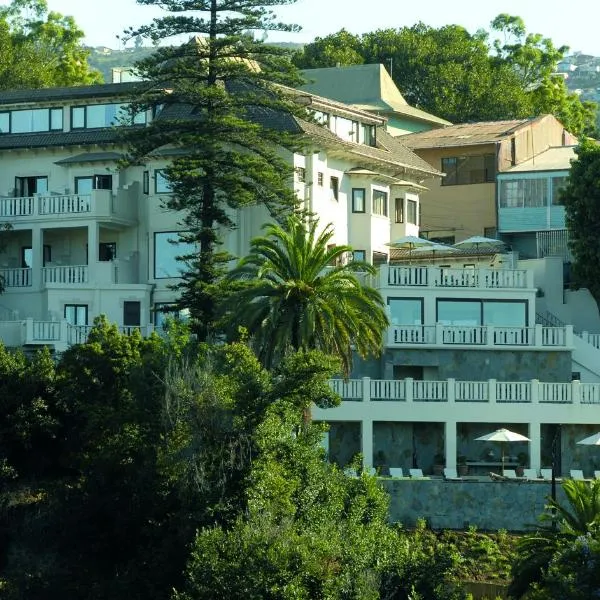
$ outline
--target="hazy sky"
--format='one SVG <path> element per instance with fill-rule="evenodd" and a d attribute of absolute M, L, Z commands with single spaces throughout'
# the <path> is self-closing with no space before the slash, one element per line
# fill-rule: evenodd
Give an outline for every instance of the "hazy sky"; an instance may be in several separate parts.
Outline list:
<path fill-rule="evenodd" d="M 529 32 L 541 33 L 552 39 L 557 47 L 566 43 L 572 50 L 600 56 L 600 36 L 597 31 L 600 20 L 600 2 L 596 0 L 411 0 L 299 0 L 293 5 L 276 9 L 284 21 L 300 24 L 302 31 L 297 34 L 271 34 L 274 41 L 310 42 L 317 36 L 324 36 L 344 28 L 354 33 L 363 33 L 383 28 L 411 25 L 418 21 L 437 27 L 452 23 L 461 24 L 472 32 L 480 28 L 487 28 L 491 20 L 501 12 L 518 15 L 524 19 Z M 117 37 L 126 27 L 140 25 L 164 13 L 157 8 L 138 5 L 134 0 L 48 0 L 49 9 L 74 16 L 78 24 L 86 33 L 86 43 L 93 46 L 102 45 L 119 48 Z M 10 0 L 0 0 L 0 5 L 8 4 Z"/>

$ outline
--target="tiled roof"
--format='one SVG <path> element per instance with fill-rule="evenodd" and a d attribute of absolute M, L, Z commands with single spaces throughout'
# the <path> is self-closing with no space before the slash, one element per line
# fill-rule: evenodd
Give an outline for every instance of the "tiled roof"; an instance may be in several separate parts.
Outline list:
<path fill-rule="evenodd" d="M 509 136 L 521 127 L 536 120 L 545 118 L 546 114 L 532 119 L 525 119 L 483 122 L 459 124 L 432 130 L 410 134 L 402 136 L 403 143 L 413 149 L 475 145 L 496 143 Z"/>
<path fill-rule="evenodd" d="M 56 132 L 25 134 L 6 134 L 0 135 L 0 149 L 35 148 L 78 145 L 115 143 L 119 141 L 119 132 L 115 129 L 91 129 L 66 132 Z"/>

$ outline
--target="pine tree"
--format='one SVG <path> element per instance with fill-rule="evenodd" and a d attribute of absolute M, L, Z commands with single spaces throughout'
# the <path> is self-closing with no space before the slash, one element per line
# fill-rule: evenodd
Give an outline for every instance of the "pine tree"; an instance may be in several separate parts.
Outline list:
<path fill-rule="evenodd" d="M 147 38 L 154 43 L 185 35 L 192 36 L 189 42 L 176 47 L 159 47 L 153 55 L 136 66 L 144 80 L 132 111 L 152 109 L 156 117 L 149 126 L 128 134 L 130 162 L 144 163 L 152 152 L 165 147 L 173 150 L 173 160 L 164 173 L 172 188 L 166 208 L 183 212 L 184 234 L 180 235 L 181 241 L 194 244 L 198 251 L 181 257 L 187 268 L 180 285 L 179 307 L 189 309 L 199 339 L 208 339 L 215 327 L 217 297 L 222 294 L 218 282 L 230 257 L 220 247 L 224 231 L 235 227 L 235 212 L 240 207 L 262 204 L 274 215 L 295 205 L 296 200 L 292 187 L 292 166 L 285 156 L 293 148 L 300 129 L 293 115 L 302 109 L 282 93 L 280 84 L 295 84 L 298 78 L 286 51 L 257 41 L 249 31 L 293 31 L 297 27 L 277 22 L 269 7 L 296 2 L 291 0 L 138 0 L 139 4 L 164 6 L 172 13 L 138 29 L 128 31 L 127 36 Z"/>

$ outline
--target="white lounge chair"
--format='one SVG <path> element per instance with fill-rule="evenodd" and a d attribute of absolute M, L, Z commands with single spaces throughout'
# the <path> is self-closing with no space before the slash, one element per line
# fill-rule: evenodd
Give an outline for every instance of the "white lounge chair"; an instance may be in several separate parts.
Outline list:
<path fill-rule="evenodd" d="M 456 468 L 449 468 L 445 467 L 443 470 L 444 475 L 445 479 L 450 480 L 462 480 L 462 478 L 458 476 Z"/>
<path fill-rule="evenodd" d="M 389 467 L 390 475 L 393 478 L 401 478 L 404 476 L 402 468 L 399 468 Z"/>
<path fill-rule="evenodd" d="M 530 479 L 537 479 L 539 478 L 536 469 L 530 468 L 524 468 L 523 473 L 525 478 Z"/>
<path fill-rule="evenodd" d="M 411 478 L 422 478 L 424 477 L 422 469 L 418 468 L 413 468 L 415 469 L 409 469 L 409 473 Z"/>
<path fill-rule="evenodd" d="M 544 468 L 540 469 L 541 478 L 548 481 L 552 479 L 552 469 Z"/>
<path fill-rule="evenodd" d="M 516 471 L 513 469 L 504 469 L 504 470 L 503 474 L 505 478 L 510 479 L 517 479 Z"/>
<path fill-rule="evenodd" d="M 583 471 L 579 469 L 571 469 L 570 471 L 570 475 L 572 479 L 581 481 L 585 479 L 584 476 Z"/>

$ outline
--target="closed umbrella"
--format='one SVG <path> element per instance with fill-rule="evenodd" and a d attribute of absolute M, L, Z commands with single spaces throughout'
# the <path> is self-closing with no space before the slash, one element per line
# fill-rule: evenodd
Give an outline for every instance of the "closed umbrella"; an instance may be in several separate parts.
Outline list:
<path fill-rule="evenodd" d="M 499 442 L 501 445 L 501 465 L 502 469 L 501 473 L 504 477 L 504 444 L 507 443 L 530 441 L 530 439 L 520 434 L 504 428 L 502 428 L 495 431 L 476 438 L 476 441 L 480 441 Z"/>

